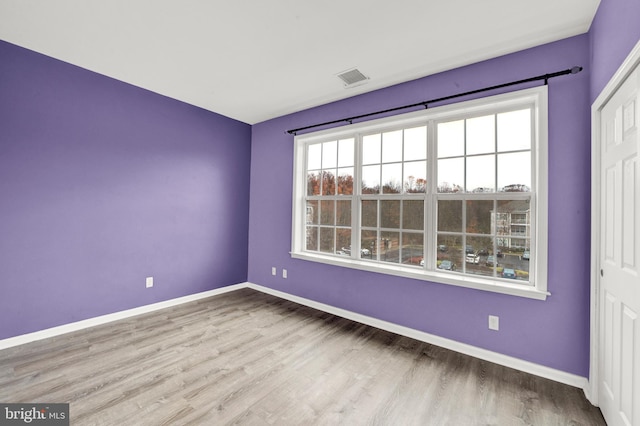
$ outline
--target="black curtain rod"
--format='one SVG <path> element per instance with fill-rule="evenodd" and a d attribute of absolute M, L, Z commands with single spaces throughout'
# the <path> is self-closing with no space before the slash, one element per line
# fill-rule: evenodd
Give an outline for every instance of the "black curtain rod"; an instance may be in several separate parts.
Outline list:
<path fill-rule="evenodd" d="M 285 131 L 286 133 L 295 135 L 298 132 L 304 130 L 344 122 L 348 122 L 351 124 L 353 120 L 364 118 L 372 116 L 420 106 L 428 108 L 428 104 L 435 103 L 456 98 L 493 90 L 525 83 L 543 80 L 547 86 L 548 80 L 552 78 L 570 74 L 576 74 L 584 70 L 579 65 L 575 67 L 561 71 L 556 72 L 502 84 L 457 94 L 416 103 L 374 112 L 350 117 L 321 123 L 293 129 Z"/>

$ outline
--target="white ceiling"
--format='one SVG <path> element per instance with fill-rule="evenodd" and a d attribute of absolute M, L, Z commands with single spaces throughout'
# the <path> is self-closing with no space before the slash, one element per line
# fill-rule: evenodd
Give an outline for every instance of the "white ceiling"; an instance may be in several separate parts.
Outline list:
<path fill-rule="evenodd" d="M 601 0 L 400 0 L 395 2 L 379 0 L 141 0 L 0 0 L 0 39 L 161 94 L 252 124 L 300 110 L 553 41 L 587 32 Z M 371 78 L 363 85 L 346 89 L 336 74 L 355 67 Z"/>

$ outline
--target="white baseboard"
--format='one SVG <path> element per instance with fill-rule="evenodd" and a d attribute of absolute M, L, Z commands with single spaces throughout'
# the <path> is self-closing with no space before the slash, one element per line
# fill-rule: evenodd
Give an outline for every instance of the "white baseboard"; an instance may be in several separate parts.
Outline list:
<path fill-rule="evenodd" d="M 225 293 L 247 287 L 248 283 L 241 283 L 173 299 L 118 312 L 50 328 L 1 340 L 0 341 L 0 350 L 68 333 L 111 322 L 147 313 L 189 302 Z"/>
<path fill-rule="evenodd" d="M 364 324 L 397 334 L 435 345 L 461 353 L 511 368 L 579 388 L 585 391 L 590 387 L 587 378 L 565 372 L 502 354 L 452 340 L 406 327 L 314 301 L 255 284 L 248 283 L 249 288 L 329 313 Z"/>
<path fill-rule="evenodd" d="M 590 389 L 587 378 L 575 375 L 505 355 L 459 342 L 399 325 L 290 294 L 252 283 L 245 282 L 136 308 L 72 323 L 6 339 L 0 341 L 0 350 L 39 340 L 64 334 L 158 310 L 201 299 L 241 289 L 248 288 L 268 294 L 380 329 L 418 340 L 501 365 L 582 389 L 586 392 Z"/>

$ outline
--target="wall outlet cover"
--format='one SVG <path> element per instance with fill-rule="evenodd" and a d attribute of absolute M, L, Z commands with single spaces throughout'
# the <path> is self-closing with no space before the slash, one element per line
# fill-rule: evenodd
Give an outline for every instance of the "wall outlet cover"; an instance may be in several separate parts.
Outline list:
<path fill-rule="evenodd" d="M 493 330 L 498 331 L 499 329 L 499 317 L 497 316 L 489 315 L 488 320 L 488 325 L 490 330 Z"/>

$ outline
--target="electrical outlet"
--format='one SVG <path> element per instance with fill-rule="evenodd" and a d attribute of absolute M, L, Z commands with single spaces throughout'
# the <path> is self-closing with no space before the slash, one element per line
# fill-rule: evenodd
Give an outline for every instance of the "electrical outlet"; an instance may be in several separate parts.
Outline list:
<path fill-rule="evenodd" d="M 284 269 L 282 271 L 282 276 L 285 280 L 287 277 L 287 271 L 288 270 Z"/>
<path fill-rule="evenodd" d="M 277 269 L 276 267 L 272 267 L 271 270 L 271 272 L 272 276 L 276 276 L 277 274 Z"/>
<path fill-rule="evenodd" d="M 493 330 L 498 331 L 499 329 L 499 317 L 497 316 L 489 315 L 488 320 L 488 326 L 490 330 Z"/>
<path fill-rule="evenodd" d="M 147 277 L 146 280 L 146 288 L 150 288 L 153 287 L 153 277 Z"/>

